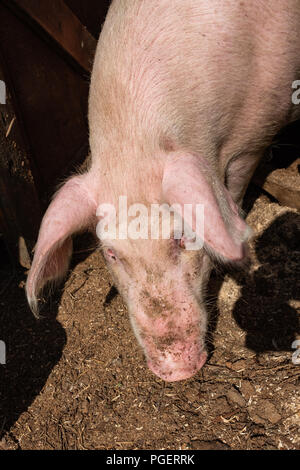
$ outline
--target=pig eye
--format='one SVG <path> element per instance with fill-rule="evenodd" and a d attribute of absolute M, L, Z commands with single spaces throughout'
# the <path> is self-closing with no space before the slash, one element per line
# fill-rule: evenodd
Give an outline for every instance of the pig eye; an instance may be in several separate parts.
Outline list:
<path fill-rule="evenodd" d="M 178 239 L 179 246 L 180 248 L 185 249 L 186 247 L 186 241 L 185 237 L 182 237 L 179 241 Z"/>
<path fill-rule="evenodd" d="M 183 235 L 180 239 L 176 238 L 174 239 L 176 244 L 179 248 L 184 249 L 186 248 L 186 240 L 184 236 Z"/>
<path fill-rule="evenodd" d="M 189 244 L 191 244 L 195 243 L 195 237 L 188 237 L 184 235 L 182 235 L 181 238 L 175 239 L 176 244 L 179 249 L 185 250 L 189 249 Z"/>
<path fill-rule="evenodd" d="M 117 256 L 115 252 L 111 249 L 107 249 L 106 251 L 105 249 L 105 257 L 106 257 L 108 261 L 112 262 L 116 262 L 117 260 Z"/>

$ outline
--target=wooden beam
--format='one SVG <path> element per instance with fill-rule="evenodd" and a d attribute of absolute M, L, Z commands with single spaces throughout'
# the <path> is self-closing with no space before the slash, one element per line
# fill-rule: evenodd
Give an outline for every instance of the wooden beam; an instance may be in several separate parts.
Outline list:
<path fill-rule="evenodd" d="M 32 20 L 38 24 L 41 28 L 57 42 L 62 49 L 66 52 L 87 72 L 91 72 L 97 42 L 77 17 L 64 2 L 63 0 L 10 0 L 9 3 L 13 3 Z"/>

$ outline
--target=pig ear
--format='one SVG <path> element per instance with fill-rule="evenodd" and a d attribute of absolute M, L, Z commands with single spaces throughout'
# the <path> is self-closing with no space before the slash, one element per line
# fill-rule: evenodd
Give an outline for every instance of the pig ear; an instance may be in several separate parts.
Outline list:
<path fill-rule="evenodd" d="M 70 258 L 72 253 L 72 234 L 92 227 L 96 214 L 96 203 L 91 192 L 91 185 L 89 185 L 89 174 L 74 177 L 67 181 L 61 189 L 57 193 L 49 207 L 43 219 L 40 230 L 33 261 L 28 277 L 26 287 L 26 291 L 29 304 L 34 314 L 38 315 L 38 303 L 37 296 L 40 291 L 48 281 L 53 281 L 62 279 L 68 270 Z"/>
<path fill-rule="evenodd" d="M 240 217 L 237 206 L 233 201 L 229 193 L 225 187 L 212 172 L 210 166 L 205 162 L 203 158 L 190 154 L 170 154 L 167 159 L 164 172 L 162 187 L 164 200 L 170 205 L 179 204 L 182 211 L 185 204 L 192 204 L 192 228 L 195 233 L 196 229 L 196 222 L 195 217 L 197 204 L 203 205 L 204 211 L 204 224 L 203 233 L 205 246 L 216 255 L 226 260 L 236 261 L 241 260 L 244 256 L 244 243 L 250 236 L 251 230 Z"/>

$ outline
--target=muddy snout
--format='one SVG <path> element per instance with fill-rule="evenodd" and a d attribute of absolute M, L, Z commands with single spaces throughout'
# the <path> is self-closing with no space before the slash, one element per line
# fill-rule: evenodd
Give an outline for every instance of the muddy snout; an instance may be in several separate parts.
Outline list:
<path fill-rule="evenodd" d="M 196 340 L 192 341 L 175 341 L 164 347 L 160 345 L 164 342 L 164 338 L 159 338 L 160 347 L 154 344 L 149 348 L 146 346 L 147 363 L 150 370 L 160 378 L 167 382 L 172 382 L 184 380 L 192 377 L 202 368 L 205 363 L 207 358 L 207 354 L 201 342 Z M 167 343 L 167 338 L 165 340 Z"/>
<path fill-rule="evenodd" d="M 202 368 L 205 363 L 207 358 L 207 352 L 203 352 L 198 356 L 197 360 L 190 360 L 187 364 L 183 361 L 175 361 L 171 355 L 167 355 L 162 361 L 158 362 L 154 362 L 148 361 L 148 366 L 151 371 L 160 378 L 167 382 L 173 382 L 180 381 L 188 379 L 192 377 Z"/>
<path fill-rule="evenodd" d="M 150 294 L 148 289 L 143 291 L 144 295 L 140 297 L 135 310 L 131 312 L 131 321 L 138 340 L 144 351 L 149 369 L 160 378 L 168 382 L 173 382 L 187 379 L 195 375 L 205 364 L 207 357 L 205 341 L 207 326 L 207 314 L 203 305 L 198 302 L 193 293 L 184 283 L 185 279 L 181 272 L 176 276 L 180 279 L 174 281 L 175 275 L 165 284 L 161 285 L 159 290 L 156 286 L 152 287 L 154 294 Z M 176 285 L 177 289 L 169 288 Z"/>

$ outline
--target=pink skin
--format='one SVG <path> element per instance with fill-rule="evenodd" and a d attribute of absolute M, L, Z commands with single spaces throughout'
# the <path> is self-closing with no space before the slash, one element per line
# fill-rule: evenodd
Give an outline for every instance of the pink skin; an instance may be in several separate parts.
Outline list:
<path fill-rule="evenodd" d="M 172 204 L 202 204 L 204 208 L 205 225 L 204 226 L 204 239 L 207 245 L 215 252 L 226 259 L 236 261 L 241 260 L 244 256 L 243 242 L 248 240 L 251 232 L 246 223 L 240 218 L 237 207 L 225 187 L 217 181 L 214 187 L 210 186 L 207 179 L 211 170 L 202 157 L 194 155 L 183 155 L 180 153 L 168 156 L 165 168 L 163 182 L 163 189 L 166 199 Z M 196 228 L 195 221 L 195 217 L 193 212 L 193 229 Z"/>
<path fill-rule="evenodd" d="M 205 324 L 202 325 L 200 320 L 206 318 L 206 314 L 199 309 L 199 306 L 186 305 L 185 307 L 176 299 L 175 304 L 180 306 L 180 312 L 174 317 L 174 312 L 165 312 L 166 319 L 159 318 L 154 320 L 145 314 L 141 315 L 137 315 L 138 321 L 136 320 L 138 326 L 138 331 L 142 331 L 144 335 L 137 334 L 146 354 L 148 367 L 157 375 L 164 380 L 170 382 L 188 379 L 197 373 L 205 363 L 207 356 L 204 345 L 203 335 L 206 331 Z"/>
<path fill-rule="evenodd" d="M 183 380 L 193 376 L 204 365 L 207 356 L 205 348 L 206 320 L 206 311 L 202 301 L 201 287 L 205 284 L 210 268 L 208 257 L 196 252 L 186 252 L 183 240 L 167 240 L 161 241 L 140 240 L 136 242 L 111 240 L 105 241 L 104 254 L 116 284 L 128 304 L 131 321 L 135 334 L 146 355 L 148 366 L 153 372 L 165 381 L 174 381 Z M 131 263 L 134 251 L 140 255 Z M 168 271 L 163 269 L 168 264 Z"/>
<path fill-rule="evenodd" d="M 150 370 L 156 375 L 163 380 L 167 382 L 173 382 L 185 380 L 190 378 L 194 376 L 204 365 L 207 359 L 207 353 L 202 351 L 202 353 L 186 350 L 186 345 L 179 345 L 178 352 L 174 354 L 177 355 L 182 354 L 182 360 L 180 361 L 173 359 L 172 355 L 168 357 L 163 356 L 161 362 L 155 365 L 152 361 L 148 361 L 147 364 Z M 192 362 L 190 358 L 192 354 L 192 356 L 197 356 L 197 360 Z"/>
<path fill-rule="evenodd" d="M 244 259 L 246 251 L 245 244 L 252 232 L 241 217 L 239 208 L 251 177 L 264 151 L 281 127 L 300 116 L 300 107 L 292 104 L 292 82 L 299 79 L 300 21 L 299 0 L 277 0 L 274 10 L 274 0 L 255 0 L 241 2 L 234 0 L 123 0 L 113 0 L 100 37 L 92 75 L 89 106 L 90 139 L 92 162 L 89 172 L 71 178 L 58 192 L 43 219 L 26 289 L 29 302 L 33 311 L 38 315 L 38 295 L 47 282 L 63 279 L 67 271 L 72 250 L 72 235 L 83 230 L 95 231 L 98 220 L 95 213 L 102 202 L 117 204 L 119 196 L 128 196 L 128 203 L 158 204 L 192 204 L 190 215 L 195 230 L 195 205 L 203 204 L 205 217 L 204 248 L 198 252 L 187 252 L 184 239 L 178 244 L 173 239 L 153 241 L 113 240 L 103 242 L 102 246 L 107 263 L 115 281 L 128 306 L 132 324 L 138 340 L 144 349 L 150 369 L 166 381 L 182 380 L 192 376 L 202 367 L 206 359 L 205 345 L 206 317 L 204 293 L 210 270 L 209 256 L 221 262 L 238 262 Z"/>

